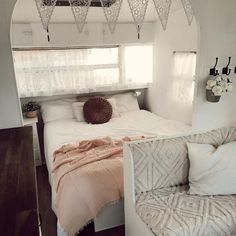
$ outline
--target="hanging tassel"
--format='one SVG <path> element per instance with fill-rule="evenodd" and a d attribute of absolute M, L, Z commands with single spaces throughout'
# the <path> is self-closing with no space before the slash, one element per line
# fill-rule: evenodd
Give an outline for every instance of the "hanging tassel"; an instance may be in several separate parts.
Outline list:
<path fill-rule="evenodd" d="M 138 41 L 140 38 L 140 26 L 138 24 Z"/>
<path fill-rule="evenodd" d="M 50 39 L 49 30 L 47 26 L 47 37 L 49 43 L 50 41 Z"/>

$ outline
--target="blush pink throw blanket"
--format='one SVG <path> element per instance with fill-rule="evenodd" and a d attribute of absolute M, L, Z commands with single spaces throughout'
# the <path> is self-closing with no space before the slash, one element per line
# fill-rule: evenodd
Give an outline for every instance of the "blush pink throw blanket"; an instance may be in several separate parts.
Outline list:
<path fill-rule="evenodd" d="M 69 236 L 75 235 L 90 221 L 96 217 L 101 208 L 107 204 L 118 200 L 124 196 L 123 185 L 123 142 L 144 138 L 145 137 L 138 137 L 132 138 L 126 137 L 121 140 L 113 140 L 108 137 L 106 138 L 82 141 L 78 144 L 70 144 L 62 146 L 61 148 L 54 152 L 53 166 L 54 180 L 56 192 L 56 203 L 57 215 L 60 223 Z"/>

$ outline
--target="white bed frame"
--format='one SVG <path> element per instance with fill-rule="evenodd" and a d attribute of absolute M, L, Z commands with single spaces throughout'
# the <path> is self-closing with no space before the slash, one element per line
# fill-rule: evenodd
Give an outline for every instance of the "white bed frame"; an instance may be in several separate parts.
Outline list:
<path fill-rule="evenodd" d="M 97 232 L 107 229 L 119 226 L 124 224 L 124 200 L 122 199 L 115 203 L 109 204 L 108 204 L 102 209 L 98 215 L 94 220 L 95 233 L 96 232 Z M 68 236 L 68 235 L 64 230 L 60 224 L 59 220 L 57 223 L 57 235 L 60 236 Z"/>
<path fill-rule="evenodd" d="M 151 231 L 141 219 L 136 212 L 135 205 L 136 200 L 135 195 L 134 174 L 134 167 L 131 149 L 130 150 L 129 144 L 124 144 L 124 180 L 125 210 L 125 235 L 128 236 L 136 236 L 140 235 L 149 236 L 154 236 L 152 232 Z M 135 143 L 137 142 L 133 142 L 131 143 Z"/>
<path fill-rule="evenodd" d="M 108 204 L 104 207 L 101 210 L 98 215 L 94 220 L 93 218 L 94 224 L 95 232 L 97 232 L 116 227 L 122 225 L 124 225 L 125 220 L 124 211 L 124 201 L 125 200 L 121 199 L 120 200 L 114 203 Z M 68 236 L 60 224 L 59 220 L 57 223 L 57 235 L 60 236 Z M 52 189 L 52 208 L 56 215 L 57 215 L 55 205 L 54 206 L 55 200 L 55 193 Z"/>

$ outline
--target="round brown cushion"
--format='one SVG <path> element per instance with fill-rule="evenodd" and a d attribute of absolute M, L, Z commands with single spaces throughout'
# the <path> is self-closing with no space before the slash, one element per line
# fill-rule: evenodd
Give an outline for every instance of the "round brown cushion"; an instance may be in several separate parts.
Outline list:
<path fill-rule="evenodd" d="M 110 103 L 105 99 L 101 97 L 93 97 L 86 101 L 83 108 L 83 111 L 85 119 L 88 123 L 95 124 L 102 124 L 107 122 L 111 119 L 112 115 L 112 107 Z"/>

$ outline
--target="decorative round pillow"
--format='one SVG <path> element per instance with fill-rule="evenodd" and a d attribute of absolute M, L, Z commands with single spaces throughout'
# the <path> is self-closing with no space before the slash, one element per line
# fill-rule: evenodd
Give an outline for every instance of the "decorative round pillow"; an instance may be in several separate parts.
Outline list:
<path fill-rule="evenodd" d="M 83 108 L 84 117 L 87 122 L 93 124 L 102 124 L 107 122 L 111 119 L 112 115 L 112 107 L 110 103 L 105 99 L 101 97 L 93 97 L 86 101 Z"/>

